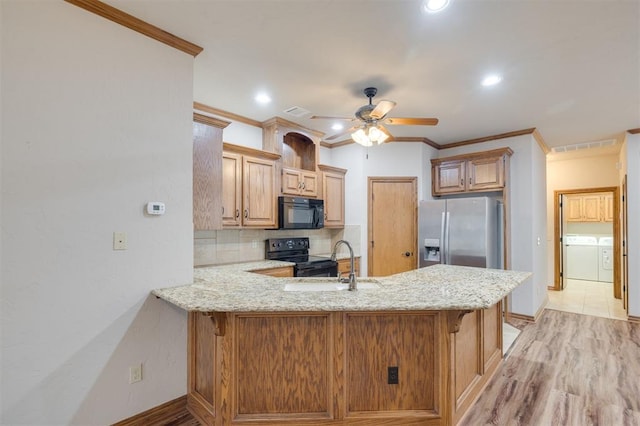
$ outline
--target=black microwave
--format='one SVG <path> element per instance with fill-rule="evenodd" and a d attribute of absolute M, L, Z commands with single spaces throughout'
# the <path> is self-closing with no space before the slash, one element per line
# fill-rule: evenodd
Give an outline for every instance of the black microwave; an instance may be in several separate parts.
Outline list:
<path fill-rule="evenodd" d="M 324 224 L 324 204 L 323 200 L 298 197 L 288 197 L 280 196 L 278 199 L 278 229 L 316 229 L 323 228 Z"/>

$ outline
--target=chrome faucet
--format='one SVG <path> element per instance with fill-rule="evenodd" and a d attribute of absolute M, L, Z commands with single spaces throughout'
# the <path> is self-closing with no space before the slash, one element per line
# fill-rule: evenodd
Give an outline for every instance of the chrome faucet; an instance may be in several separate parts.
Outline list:
<path fill-rule="evenodd" d="M 335 243 L 331 257 L 332 261 L 336 261 L 336 255 L 337 249 L 340 244 L 344 244 L 348 247 L 350 255 L 350 272 L 347 280 L 343 279 L 339 276 L 340 282 L 349 284 L 349 291 L 357 291 L 357 285 L 355 272 L 354 261 L 354 253 L 352 248 L 349 242 L 345 240 L 340 240 Z"/>

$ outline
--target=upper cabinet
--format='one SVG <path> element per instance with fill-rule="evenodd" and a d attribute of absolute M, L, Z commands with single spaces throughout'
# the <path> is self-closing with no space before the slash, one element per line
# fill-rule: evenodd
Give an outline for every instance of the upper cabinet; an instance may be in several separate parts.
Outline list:
<path fill-rule="evenodd" d="M 613 222 L 613 195 L 609 193 L 593 193 L 591 194 L 584 194 L 568 195 L 566 198 L 566 209 L 562 209 L 565 212 L 567 221 L 572 222 Z"/>
<path fill-rule="evenodd" d="M 223 223 L 222 200 L 222 149 L 223 129 L 231 123 L 229 122 L 197 113 L 193 113 L 193 218 L 194 230 L 215 230 L 222 229 Z"/>
<path fill-rule="evenodd" d="M 504 189 L 508 170 L 508 161 L 513 152 L 508 148 L 494 150 L 431 160 L 432 168 L 432 195 L 437 196 L 456 193 L 498 191 Z"/>
<path fill-rule="evenodd" d="M 276 161 L 280 156 L 276 154 L 225 143 L 222 158 L 222 167 L 223 173 L 222 180 L 223 186 L 222 190 L 223 220 L 224 227 L 250 227 L 268 229 L 277 227 L 277 196 L 276 173 Z"/>
<path fill-rule="evenodd" d="M 345 175 L 347 170 L 331 166 L 319 165 L 321 171 L 322 181 L 322 191 L 321 195 L 324 200 L 324 210 L 325 214 L 324 223 L 324 227 L 329 228 L 343 228 L 345 224 Z"/>
<path fill-rule="evenodd" d="M 275 117 L 263 123 L 263 150 L 276 153 L 281 155 L 281 164 L 277 165 L 281 168 L 278 172 L 281 178 L 281 186 L 280 191 L 282 195 L 300 196 L 314 198 L 319 195 L 319 179 L 317 171 L 319 152 L 318 144 L 323 134 L 303 127 L 279 117 Z"/>

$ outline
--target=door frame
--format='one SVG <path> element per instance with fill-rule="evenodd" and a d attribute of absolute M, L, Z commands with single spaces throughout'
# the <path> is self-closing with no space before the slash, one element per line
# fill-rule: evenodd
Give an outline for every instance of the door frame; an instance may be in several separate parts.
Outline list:
<path fill-rule="evenodd" d="M 560 200 L 563 195 L 585 194 L 592 193 L 609 192 L 613 193 L 613 213 L 614 217 L 613 224 L 614 269 L 613 287 L 614 293 L 614 297 L 621 298 L 620 263 L 621 256 L 620 249 L 620 188 L 616 186 L 613 187 L 585 188 L 580 189 L 558 190 L 554 190 L 554 276 L 554 285 L 549 287 L 549 289 L 558 291 L 562 289 L 562 280 L 560 275 L 562 271 L 562 266 L 560 260 L 560 254 L 563 242 L 560 233 L 561 226 L 560 205 Z"/>
<path fill-rule="evenodd" d="M 368 179 L 367 212 L 367 275 L 371 276 L 373 260 L 373 251 L 371 246 L 373 239 L 373 230 L 372 226 L 373 220 L 372 198 L 373 194 L 373 184 L 376 182 L 396 182 L 411 183 L 415 189 L 415 196 L 413 197 L 414 207 L 414 222 L 413 226 L 414 242 L 414 253 L 418 253 L 418 237 L 417 233 L 418 225 L 418 184 L 416 176 L 370 176 Z M 418 255 L 415 255 L 415 263 L 414 267 L 418 268 L 419 264 L 418 259 Z"/>

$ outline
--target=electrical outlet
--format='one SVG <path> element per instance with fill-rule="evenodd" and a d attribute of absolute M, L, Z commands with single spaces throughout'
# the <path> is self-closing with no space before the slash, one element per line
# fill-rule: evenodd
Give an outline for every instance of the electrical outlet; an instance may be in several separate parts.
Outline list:
<path fill-rule="evenodd" d="M 127 233 L 125 232 L 114 232 L 113 235 L 113 250 L 126 250 L 127 248 Z"/>
<path fill-rule="evenodd" d="M 142 381 L 142 364 L 137 364 L 139 365 L 131 366 L 129 369 L 129 383 L 131 384 Z"/>
<path fill-rule="evenodd" d="M 397 366 L 389 366 L 388 369 L 388 384 L 399 384 L 399 367 Z"/>

